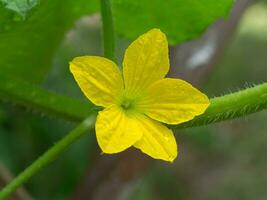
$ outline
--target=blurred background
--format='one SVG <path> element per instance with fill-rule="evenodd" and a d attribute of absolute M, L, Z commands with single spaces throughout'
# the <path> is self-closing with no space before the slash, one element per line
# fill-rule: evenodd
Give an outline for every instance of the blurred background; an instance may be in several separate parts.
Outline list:
<path fill-rule="evenodd" d="M 249 200 L 253 199 L 262 200 L 267 199 L 267 112 L 262 112 L 241 119 L 215 124 L 208 126 L 177 131 L 176 136 L 180 151 L 178 159 L 172 164 L 150 159 L 133 149 L 117 155 L 102 155 L 96 141 L 94 133 L 89 134 L 78 141 L 56 161 L 36 175 L 26 184 L 24 189 L 18 191 L 11 199 L 30 199 L 47 200 L 84 199 L 175 200 L 211 200 L 236 199 Z M 176 46 L 170 46 L 170 56 L 172 67 L 168 76 L 182 78 L 188 80 L 211 97 L 221 95 L 267 81 L 267 0 L 241 0 L 236 2 L 228 19 L 221 19 L 207 29 L 200 37 Z M 29 165 L 34 160 L 76 125 L 64 120 L 44 116 L 8 102 L 2 101 L 0 105 L 0 185 L 4 183 Z M 73 79 L 68 68 L 68 62 L 74 57 L 80 55 L 102 55 L 100 15 L 82 16 L 67 33 L 64 40 L 53 56 L 52 68 L 46 71 L 41 85 L 50 90 L 86 101 Z M 117 39 L 118 58 L 122 59 L 123 53 L 131 41 L 124 39 Z"/>

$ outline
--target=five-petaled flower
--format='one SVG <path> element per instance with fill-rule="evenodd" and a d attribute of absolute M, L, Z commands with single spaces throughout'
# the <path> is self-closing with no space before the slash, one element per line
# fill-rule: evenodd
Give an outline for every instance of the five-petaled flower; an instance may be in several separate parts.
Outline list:
<path fill-rule="evenodd" d="M 169 70 L 168 43 L 165 35 L 158 29 L 152 29 L 135 40 L 127 49 L 124 56 L 122 73 L 114 62 L 105 58 L 96 56 L 84 56 L 74 58 L 70 65 L 70 69 L 73 74 L 76 81 L 87 98 L 96 105 L 104 107 L 104 110 L 100 111 L 97 117 L 96 124 L 96 132 L 97 140 L 103 152 L 108 154 L 120 152 L 132 146 L 136 147 L 153 158 L 172 162 L 177 156 L 178 151 L 176 141 L 172 131 L 161 123 L 172 124 L 179 124 L 190 120 L 204 112 L 209 105 L 209 99 L 202 93 L 183 80 L 168 78 L 164 78 Z"/>

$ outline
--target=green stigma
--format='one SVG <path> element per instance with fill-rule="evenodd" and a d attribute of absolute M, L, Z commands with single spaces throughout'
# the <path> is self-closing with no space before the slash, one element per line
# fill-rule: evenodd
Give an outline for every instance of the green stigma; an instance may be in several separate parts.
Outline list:
<path fill-rule="evenodd" d="M 121 103 L 120 106 L 125 110 L 131 110 L 135 107 L 134 104 L 134 100 L 126 98 L 124 98 Z"/>

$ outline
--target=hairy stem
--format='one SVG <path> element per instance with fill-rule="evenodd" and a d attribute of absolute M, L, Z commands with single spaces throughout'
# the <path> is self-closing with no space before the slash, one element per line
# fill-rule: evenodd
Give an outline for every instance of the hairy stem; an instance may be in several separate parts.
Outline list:
<path fill-rule="evenodd" d="M 259 85 L 249 88 L 233 93 L 219 97 L 211 99 L 211 104 L 204 114 L 201 115 L 188 122 L 178 125 L 172 127 L 175 129 L 198 126 L 205 125 L 213 123 L 232 119 L 248 115 L 254 113 L 258 112 L 267 108 L 267 83 Z"/>
<path fill-rule="evenodd" d="M 111 8 L 110 0 L 101 0 L 101 12 L 103 28 L 103 34 L 104 52 L 104 56 L 114 61 L 115 62 L 117 62 L 115 51 L 115 35 L 113 21 L 112 13 Z"/>
<path fill-rule="evenodd" d="M 88 131 L 93 128 L 95 121 L 94 117 L 90 117 L 86 119 L 82 122 L 82 123 L 69 133 L 62 139 L 52 147 L 40 157 L 35 161 L 27 168 L 14 179 L 0 191 L 0 200 L 4 200 L 5 199 L 13 192 L 24 183 L 31 177 L 58 157 L 65 150 L 74 142 L 78 139 Z"/>

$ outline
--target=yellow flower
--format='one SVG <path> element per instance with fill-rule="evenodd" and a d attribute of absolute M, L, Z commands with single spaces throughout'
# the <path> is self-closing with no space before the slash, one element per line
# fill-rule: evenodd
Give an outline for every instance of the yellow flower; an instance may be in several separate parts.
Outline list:
<path fill-rule="evenodd" d="M 105 58 L 96 56 L 84 56 L 74 58 L 70 65 L 70 69 L 73 74 L 76 81 L 87 98 L 96 105 L 104 107 L 104 110 L 99 112 L 96 122 L 96 134 L 98 143 L 104 153 L 110 154 L 120 152 L 132 146 L 136 147 L 153 158 L 172 162 L 177 156 L 178 151 L 176 141 L 172 131 L 161 123 L 176 124 L 186 122 L 203 113 L 209 105 L 209 101 L 206 95 L 197 90 L 188 83 L 180 79 L 164 78 L 169 70 L 168 43 L 165 35 L 158 29 L 152 29 L 135 40 L 127 49 L 124 56 L 122 73 L 114 62 Z"/>

